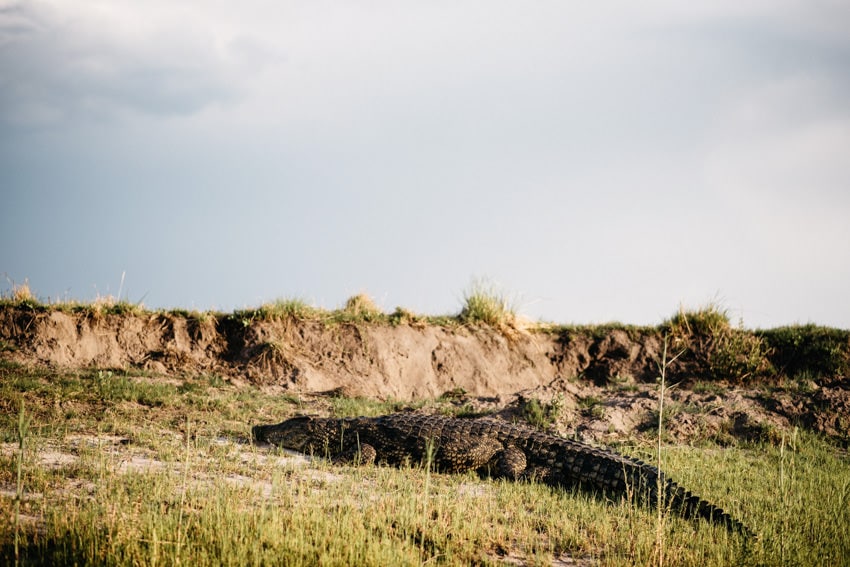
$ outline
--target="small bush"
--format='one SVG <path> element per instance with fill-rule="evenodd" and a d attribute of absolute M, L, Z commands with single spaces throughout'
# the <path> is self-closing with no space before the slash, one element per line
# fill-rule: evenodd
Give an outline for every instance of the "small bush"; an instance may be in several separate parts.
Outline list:
<path fill-rule="evenodd" d="M 762 338 L 741 329 L 728 328 L 719 332 L 715 335 L 713 349 L 709 354 L 709 367 L 713 375 L 723 378 L 741 380 L 769 369 L 770 365 L 767 356 L 770 349 Z"/>
<path fill-rule="evenodd" d="M 459 316 L 462 322 L 471 324 L 482 323 L 496 327 L 512 326 L 516 319 L 516 312 L 508 298 L 493 285 L 475 281 L 464 296 L 464 306 Z"/>
<path fill-rule="evenodd" d="M 697 310 L 686 310 L 682 308 L 672 317 L 661 325 L 662 330 L 670 335 L 674 348 L 684 348 L 687 353 L 681 363 L 695 365 L 689 370 L 709 379 L 738 381 L 769 371 L 771 367 L 768 357 L 770 347 L 763 338 L 751 332 L 744 330 L 742 324 L 735 328 L 731 325 L 727 310 L 718 304 L 713 302 Z"/>
<path fill-rule="evenodd" d="M 850 371 L 850 331 L 808 324 L 789 326 L 756 332 L 771 348 L 769 359 L 778 372 L 791 377 L 802 375 L 809 375 L 813 377 L 847 375 Z"/>

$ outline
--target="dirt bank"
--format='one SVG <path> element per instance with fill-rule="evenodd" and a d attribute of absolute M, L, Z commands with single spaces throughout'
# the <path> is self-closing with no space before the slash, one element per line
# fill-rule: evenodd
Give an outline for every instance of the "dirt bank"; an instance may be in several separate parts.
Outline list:
<path fill-rule="evenodd" d="M 561 379 L 585 375 L 598 382 L 610 377 L 652 381 L 657 373 L 656 360 L 660 360 L 662 339 L 658 332 L 629 337 L 625 331 L 615 330 L 598 337 L 552 332 L 505 332 L 486 326 L 407 324 L 329 323 L 316 319 L 243 320 L 226 316 L 187 317 L 170 313 L 100 314 L 6 308 L 0 312 L 0 338 L 12 346 L 14 357 L 20 361 L 73 369 L 98 368 L 136 368 L 159 374 L 215 374 L 260 385 L 274 385 L 296 392 L 308 393 L 341 389 L 348 395 L 409 400 L 462 390 L 475 397 L 507 396 L 550 385 Z"/>
<path fill-rule="evenodd" d="M 450 395 L 460 404 L 512 414 L 536 411 L 544 420 L 551 416 L 561 431 L 602 441 L 652 430 L 657 408 L 659 368 L 667 336 L 670 356 L 679 355 L 667 368 L 668 381 L 678 385 L 669 393 L 668 420 L 669 431 L 678 439 L 776 439 L 793 424 L 809 427 L 846 442 L 850 428 L 850 384 L 845 374 L 850 347 L 845 332 L 832 333 L 816 344 L 823 331 L 756 333 L 726 329 L 704 330 L 693 324 L 641 328 L 622 326 L 520 330 L 498 329 L 486 325 L 436 324 L 415 320 L 394 322 L 330 321 L 325 319 L 288 317 L 265 319 L 233 314 L 186 314 L 137 310 L 119 313 L 89 309 L 68 310 L 40 306 L 7 304 L 0 308 L 0 337 L 3 359 L 78 371 L 94 368 L 142 371 L 151 376 L 218 375 L 236 384 L 254 385 L 300 396 L 332 391 L 344 395 L 408 401 Z"/>

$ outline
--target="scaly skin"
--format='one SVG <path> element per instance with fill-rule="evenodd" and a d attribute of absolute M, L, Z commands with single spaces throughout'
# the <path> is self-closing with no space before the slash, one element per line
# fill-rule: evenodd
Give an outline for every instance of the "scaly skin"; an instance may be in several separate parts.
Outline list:
<path fill-rule="evenodd" d="M 721 509 L 701 499 L 670 480 L 654 466 L 607 449 L 595 448 L 585 444 L 491 418 L 465 419 L 409 413 L 399 413 L 384 416 L 336 419 L 328 418 L 296 417 L 275 425 L 260 425 L 252 428 L 253 438 L 303 453 L 330 457 L 334 462 L 365 464 L 376 462 L 395 466 L 429 463 L 436 471 L 454 473 L 473 470 L 504 478 L 533 480 L 554 486 L 567 487 L 577 485 L 583 488 L 621 495 L 635 494 L 656 505 L 658 499 L 658 484 L 660 479 L 665 505 L 689 518 L 703 518 L 710 522 L 745 535 L 752 535 L 749 529 Z"/>

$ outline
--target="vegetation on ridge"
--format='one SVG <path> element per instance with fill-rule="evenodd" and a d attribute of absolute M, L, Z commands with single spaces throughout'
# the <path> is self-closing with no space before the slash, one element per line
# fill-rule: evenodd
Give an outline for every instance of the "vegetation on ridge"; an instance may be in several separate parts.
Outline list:
<path fill-rule="evenodd" d="M 419 315 L 401 307 L 389 314 L 382 311 L 372 298 L 363 292 L 349 298 L 341 308 L 331 311 L 313 306 L 301 298 L 281 299 L 253 308 L 224 313 L 189 311 L 183 309 L 148 311 L 140 304 L 105 296 L 90 303 L 70 302 L 43 303 L 38 301 L 27 284 L 17 285 L 0 300 L 0 306 L 38 313 L 54 310 L 87 316 L 96 319 L 112 316 L 159 314 L 203 321 L 230 321 L 247 328 L 257 322 L 292 321 L 314 321 L 327 325 L 347 324 L 464 326 L 488 326 L 514 339 L 523 331 L 558 334 L 565 337 L 582 335 L 599 341 L 616 331 L 624 331 L 634 342 L 650 336 L 669 336 L 672 349 L 684 352 L 679 364 L 698 380 L 721 380 L 742 383 L 747 381 L 780 375 L 792 377 L 803 376 L 814 378 L 850 374 L 850 331 L 812 325 L 791 325 L 768 330 L 749 330 L 731 323 L 727 310 L 714 301 L 696 309 L 679 309 L 668 319 L 656 326 L 638 326 L 615 323 L 592 325 L 550 325 L 541 323 L 521 326 L 516 308 L 505 293 L 492 284 L 475 280 L 464 294 L 462 307 L 456 315 L 438 316 Z"/>

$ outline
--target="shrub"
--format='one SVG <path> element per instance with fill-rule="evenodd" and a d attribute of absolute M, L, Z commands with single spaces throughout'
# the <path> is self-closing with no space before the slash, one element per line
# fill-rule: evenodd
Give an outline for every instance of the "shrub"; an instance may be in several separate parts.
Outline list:
<path fill-rule="evenodd" d="M 517 318 L 515 310 L 505 295 L 492 284 L 486 284 L 480 281 L 475 281 L 464 296 L 464 305 L 458 318 L 464 323 L 482 323 L 496 327 L 512 326 Z"/>
<path fill-rule="evenodd" d="M 780 327 L 775 329 L 756 332 L 771 348 L 769 359 L 778 372 L 792 377 L 803 374 L 809 374 L 816 377 L 821 376 L 847 375 L 850 371 L 850 330 L 844 330 L 818 326 L 813 324 Z"/>
<path fill-rule="evenodd" d="M 768 356 L 770 348 L 763 338 L 751 332 L 744 330 L 741 324 L 736 328 L 731 325 L 727 310 L 715 302 L 712 302 L 694 312 L 681 308 L 678 312 L 661 326 L 662 330 L 670 335 L 674 348 L 684 348 L 688 355 L 682 359 L 684 364 L 690 363 L 695 366 L 692 371 L 708 379 L 724 379 L 738 381 L 769 370 L 771 365 Z"/>

